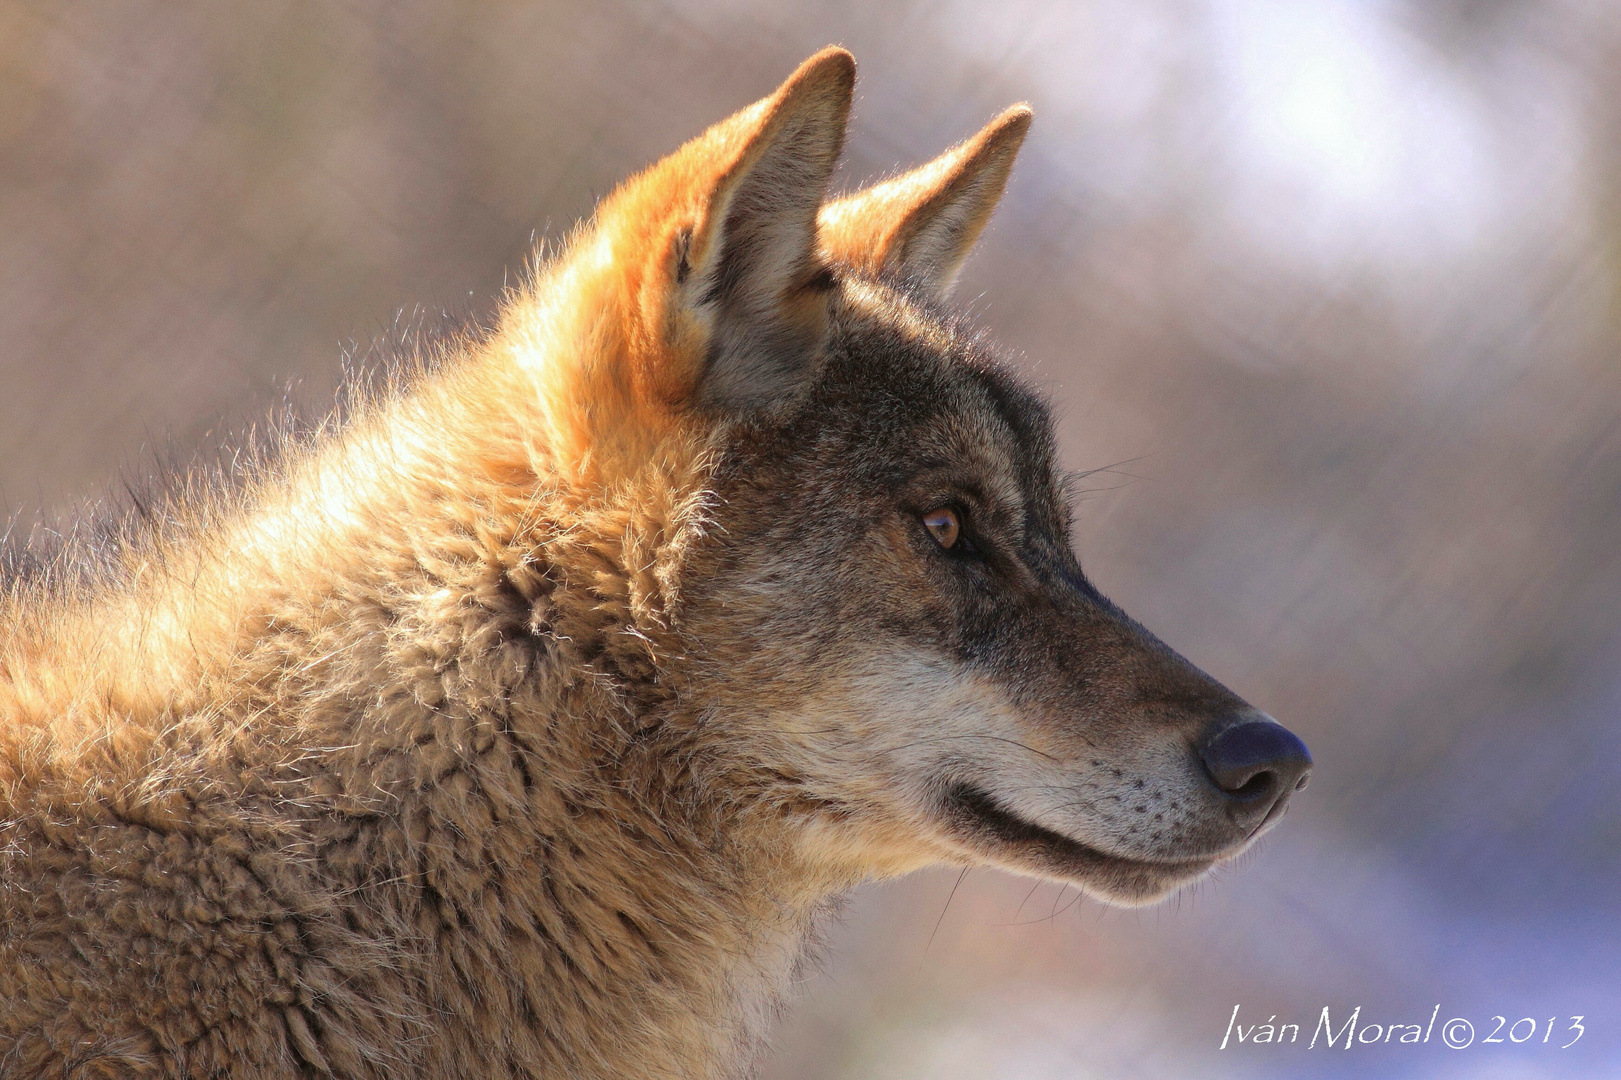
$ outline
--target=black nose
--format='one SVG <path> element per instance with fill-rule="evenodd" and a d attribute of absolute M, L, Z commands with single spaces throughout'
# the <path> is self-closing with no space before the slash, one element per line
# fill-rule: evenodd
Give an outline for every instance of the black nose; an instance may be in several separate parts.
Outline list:
<path fill-rule="evenodd" d="M 1214 725 L 1199 747 L 1199 754 L 1213 783 L 1226 797 L 1229 817 L 1248 831 L 1280 813 L 1290 794 L 1305 787 L 1313 761 L 1305 744 L 1289 730 L 1270 720 L 1259 719 Z"/>

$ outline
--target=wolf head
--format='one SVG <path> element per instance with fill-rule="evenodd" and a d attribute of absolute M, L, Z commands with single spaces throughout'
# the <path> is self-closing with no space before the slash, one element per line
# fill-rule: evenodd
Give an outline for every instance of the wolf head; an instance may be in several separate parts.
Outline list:
<path fill-rule="evenodd" d="M 671 462 L 703 460 L 701 496 L 685 501 L 704 521 L 661 572 L 679 599 L 669 607 L 663 678 L 777 815 L 804 856 L 863 872 L 898 872 L 932 862 L 987 864 L 1066 881 L 1116 903 L 1148 902 L 1237 853 L 1279 817 L 1309 774 L 1310 755 L 1295 737 L 1176 654 L 1107 600 L 1083 574 L 1070 547 L 1068 505 L 1046 406 L 942 307 L 958 270 L 1001 195 L 1031 114 L 1018 105 L 933 163 L 833 202 L 825 199 L 850 109 L 855 65 L 847 52 L 831 48 L 807 60 L 774 94 L 713 127 L 609 197 L 559 273 L 558 303 L 531 314 L 525 355 L 549 356 L 537 370 L 551 464 L 588 490 L 611 491 L 650 469 L 681 473 Z"/>

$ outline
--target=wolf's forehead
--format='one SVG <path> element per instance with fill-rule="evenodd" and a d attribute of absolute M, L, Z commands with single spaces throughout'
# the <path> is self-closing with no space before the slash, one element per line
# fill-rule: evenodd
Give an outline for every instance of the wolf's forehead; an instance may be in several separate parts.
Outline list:
<path fill-rule="evenodd" d="M 1064 513 L 1058 506 L 1063 494 L 1055 488 L 1045 410 L 1038 401 L 1002 371 L 969 367 L 958 370 L 965 378 L 954 409 L 936 419 L 935 431 L 944 443 L 953 469 L 987 509 L 1008 515 L 1021 533 L 1031 529 L 1044 533 L 1057 526 Z"/>
<path fill-rule="evenodd" d="M 1044 402 L 997 359 L 980 340 L 896 292 L 868 282 L 856 282 L 847 292 L 839 370 L 832 374 L 845 401 L 857 404 L 851 421 L 861 426 L 881 418 L 892 454 L 914 466 L 969 470 L 985 494 L 1013 507 L 1051 498 L 1053 446 L 1049 416 Z"/>
<path fill-rule="evenodd" d="M 1021 488 L 1028 477 L 1028 457 L 1032 448 L 1023 445 L 1015 429 L 996 410 L 991 399 L 970 385 L 921 425 L 917 433 L 919 446 L 930 458 L 944 465 L 969 472 L 977 483 L 989 486 L 1006 501 L 1023 502 Z"/>

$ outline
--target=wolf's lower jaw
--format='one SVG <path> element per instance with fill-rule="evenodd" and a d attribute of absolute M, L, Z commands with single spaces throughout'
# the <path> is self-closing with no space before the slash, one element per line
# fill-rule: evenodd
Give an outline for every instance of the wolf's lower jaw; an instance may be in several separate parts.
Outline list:
<path fill-rule="evenodd" d="M 1110 902 L 1130 905 L 1152 902 L 1189 883 L 1236 851 L 1183 859 L 1148 860 L 1111 854 L 1025 819 L 1005 809 L 991 795 L 971 785 L 959 784 L 949 790 L 942 805 L 956 838 L 975 850 L 992 854 L 996 861 L 1020 871 L 1069 881 Z"/>

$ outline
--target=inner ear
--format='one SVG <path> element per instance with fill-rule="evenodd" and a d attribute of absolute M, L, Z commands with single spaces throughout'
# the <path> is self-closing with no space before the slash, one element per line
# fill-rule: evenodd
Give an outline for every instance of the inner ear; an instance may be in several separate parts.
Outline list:
<path fill-rule="evenodd" d="M 689 240 L 678 239 L 676 278 L 689 305 L 709 325 L 708 346 L 697 397 L 706 405 L 750 409 L 790 396 L 814 373 L 826 334 L 827 293 L 833 281 L 816 245 L 817 214 L 842 147 L 853 87 L 854 63 L 843 50 L 828 50 L 803 64 L 776 94 L 736 118 L 752 124 L 735 163 L 718 181 Z"/>
<path fill-rule="evenodd" d="M 949 294 L 959 271 L 1003 194 L 1014 160 L 1033 116 L 1027 105 L 1016 105 L 1006 110 L 973 137 L 925 165 L 825 205 L 819 215 L 822 248 L 829 258 L 870 273 L 887 273 L 906 279 L 940 298 Z"/>
<path fill-rule="evenodd" d="M 676 268 L 675 278 L 677 285 L 684 285 L 689 279 L 691 275 L 691 264 L 690 260 L 692 239 L 693 234 L 691 228 L 684 228 L 678 231 L 675 242 Z"/>

